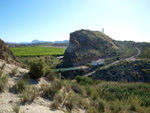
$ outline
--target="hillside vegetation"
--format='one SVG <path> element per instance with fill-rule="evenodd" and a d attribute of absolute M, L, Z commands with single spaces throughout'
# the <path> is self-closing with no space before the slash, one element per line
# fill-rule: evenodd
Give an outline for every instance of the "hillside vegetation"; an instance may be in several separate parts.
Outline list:
<path fill-rule="evenodd" d="M 106 65 L 118 60 L 122 60 L 126 58 L 128 58 L 137 54 L 138 54 L 138 52 L 136 48 L 134 47 L 138 47 L 135 42 L 129 41 L 114 41 L 114 43 L 118 46 L 119 50 L 119 54 L 115 56 L 111 56 L 105 59 L 105 65 Z"/>
<path fill-rule="evenodd" d="M 114 65 L 112 65 L 106 68 L 102 69 L 97 69 L 97 70 L 93 76 L 95 77 L 93 78 L 100 79 L 110 81 L 122 81 L 120 80 L 131 82 L 150 82 L 150 60 L 139 60 L 135 61 L 126 62 L 128 61 L 122 61 L 121 63 Z"/>
<path fill-rule="evenodd" d="M 0 86 L 1 90 L 0 96 L 2 97 L 0 103 L 0 108 L 0 112 L 10 112 L 15 111 L 29 113 L 27 112 L 32 112 L 37 110 L 46 113 L 51 113 L 60 110 L 56 112 L 64 112 L 99 113 L 118 113 L 123 112 L 128 113 L 132 112 L 145 113 L 150 113 L 150 84 L 144 83 L 138 83 L 116 82 L 110 82 L 99 80 L 93 80 L 89 77 L 85 77 L 77 76 L 74 81 L 63 79 L 62 80 L 58 79 L 58 74 L 51 72 L 45 63 L 44 59 L 39 58 L 31 62 L 31 65 L 35 65 L 30 67 L 29 76 L 26 70 L 17 68 L 16 73 L 12 73 L 10 69 L 10 75 L 7 79 L 1 76 L 0 77 L 1 82 L 5 80 Z M 31 71 L 37 76 L 38 80 L 31 79 L 30 76 L 32 76 Z M 3 69 L 8 69 L 8 65 L 6 63 Z M 39 73 L 39 71 L 44 72 L 46 75 Z M 39 74 L 42 74 L 41 78 L 39 78 Z M 22 73 L 24 75 L 19 75 Z"/>
<path fill-rule="evenodd" d="M 138 56 L 140 57 L 138 58 L 143 58 L 150 59 L 150 43 L 146 43 L 144 42 L 142 43 L 137 43 L 136 46 L 140 48 L 142 50 L 142 54 Z"/>
<path fill-rule="evenodd" d="M 105 58 L 105 66 L 106 68 L 97 67 L 93 67 L 89 65 L 92 71 L 96 69 L 95 73 L 88 77 L 78 76 L 74 76 L 75 80 L 70 80 L 69 76 L 75 72 L 76 74 L 80 74 L 84 73 L 84 70 L 80 70 L 81 72 L 76 71 L 64 74 L 67 79 L 59 79 L 59 73 L 55 73 L 51 68 L 55 68 L 60 61 L 53 56 L 35 57 L 22 57 L 22 61 L 26 63 L 29 70 L 25 70 L 21 68 L 14 65 L 7 64 L 0 61 L 0 95 L 1 99 L 0 104 L 0 112 L 11 112 L 13 111 L 17 113 L 20 112 L 33 112 L 37 111 L 46 113 L 57 112 L 70 112 L 77 113 L 75 112 L 88 113 L 133 113 L 150 113 L 150 84 L 146 82 L 150 82 L 150 61 L 146 55 L 148 55 L 149 47 L 146 43 L 140 44 L 133 42 L 123 41 L 116 41 L 111 39 L 107 36 L 100 32 L 94 31 L 85 30 L 81 30 L 73 33 L 71 35 L 69 46 L 66 51 L 64 61 L 62 66 L 76 66 L 88 63 L 99 58 Z M 136 55 L 137 51 L 135 47 L 142 49 L 142 54 L 136 57 L 143 59 L 135 58 L 130 61 L 123 61 L 122 59 L 130 57 Z M 9 48 L 2 49 L 2 45 L 1 52 L 6 53 L 6 58 L 12 58 Z M 122 60 L 118 64 L 106 66 L 106 65 L 117 60 Z M 27 49 L 32 50 L 28 56 L 33 55 L 36 50 L 33 48 L 27 47 Z M 42 49 L 38 48 L 40 51 L 39 55 L 44 54 Z M 29 50 L 22 50 L 21 52 L 27 53 Z M 53 52 L 57 52 L 56 48 Z"/>

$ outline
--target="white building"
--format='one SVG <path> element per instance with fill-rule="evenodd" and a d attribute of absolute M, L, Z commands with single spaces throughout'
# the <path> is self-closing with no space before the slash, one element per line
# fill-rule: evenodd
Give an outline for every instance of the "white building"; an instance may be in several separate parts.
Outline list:
<path fill-rule="evenodd" d="M 96 61 L 92 61 L 91 65 L 94 66 L 103 65 L 104 63 L 104 59 L 100 59 Z"/>

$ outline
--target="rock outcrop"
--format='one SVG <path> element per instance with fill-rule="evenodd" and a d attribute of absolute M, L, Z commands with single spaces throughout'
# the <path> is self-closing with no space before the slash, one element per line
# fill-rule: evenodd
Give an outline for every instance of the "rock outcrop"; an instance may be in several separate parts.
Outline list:
<path fill-rule="evenodd" d="M 7 62 L 7 63 L 11 63 L 15 61 L 16 59 L 16 57 L 11 51 L 8 47 L 7 44 L 5 44 L 3 40 L 0 39 L 0 59 L 1 59 Z"/>
<path fill-rule="evenodd" d="M 105 58 L 110 56 L 114 56 L 118 54 L 119 50 L 119 48 L 115 45 L 113 40 L 106 35 L 99 31 L 81 30 L 77 31 L 76 31 L 70 34 L 70 38 L 69 45 L 65 52 L 64 57 L 64 59 L 61 65 L 61 67 L 71 67 L 75 66 L 84 65 L 84 64 L 92 62 L 94 60 L 100 59 L 101 58 Z"/>

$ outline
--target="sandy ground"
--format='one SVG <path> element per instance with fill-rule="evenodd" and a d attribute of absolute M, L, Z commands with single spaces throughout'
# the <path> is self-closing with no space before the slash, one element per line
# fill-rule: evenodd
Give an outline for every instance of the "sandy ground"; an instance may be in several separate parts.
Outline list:
<path fill-rule="evenodd" d="M 15 94 L 10 92 L 9 89 L 16 84 L 20 77 L 21 76 L 29 72 L 27 71 L 29 70 L 23 69 L 14 65 L 6 64 L 4 61 L 0 60 L 0 66 L 1 68 L 4 64 L 3 72 L 3 76 L 4 76 L 9 73 L 11 73 L 11 70 L 15 68 L 17 68 L 17 72 L 18 72 L 16 75 L 9 78 L 7 86 L 5 88 L 4 92 L 0 93 L 0 113 L 14 113 L 13 108 L 16 104 L 19 104 L 20 108 L 20 113 L 22 112 L 23 113 L 63 113 L 63 111 L 58 110 L 54 110 L 50 109 L 50 105 L 52 102 L 43 98 L 39 97 L 36 97 L 34 101 L 30 104 L 29 103 L 27 104 L 20 104 L 21 98 L 20 99 L 20 94 Z M 41 79 L 40 82 L 36 83 L 37 87 L 41 85 L 39 84 L 46 82 L 44 79 Z M 34 82 L 36 81 L 32 80 L 29 82 L 33 82 L 33 85 L 35 85 Z"/>

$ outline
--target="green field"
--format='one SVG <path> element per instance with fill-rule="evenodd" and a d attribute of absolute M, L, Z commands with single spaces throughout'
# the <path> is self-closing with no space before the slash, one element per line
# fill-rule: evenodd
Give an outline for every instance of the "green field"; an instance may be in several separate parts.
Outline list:
<path fill-rule="evenodd" d="M 40 56 L 55 55 L 63 55 L 65 51 L 65 48 L 60 48 L 46 47 L 18 47 L 14 48 L 11 48 L 11 51 L 18 57 L 29 57 Z"/>

